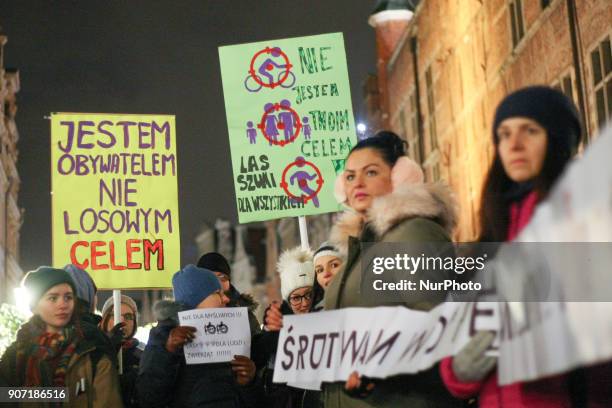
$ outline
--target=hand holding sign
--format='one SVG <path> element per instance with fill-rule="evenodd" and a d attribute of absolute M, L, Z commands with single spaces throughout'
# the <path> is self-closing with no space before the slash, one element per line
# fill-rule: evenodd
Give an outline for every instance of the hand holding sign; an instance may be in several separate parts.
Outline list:
<path fill-rule="evenodd" d="M 119 349 L 120 350 L 125 337 L 124 329 L 127 323 L 124 322 L 120 322 L 115 325 L 108 334 L 110 339 L 111 343 L 118 353 Z"/>
<path fill-rule="evenodd" d="M 184 346 L 184 344 L 191 342 L 195 337 L 196 328 L 191 326 L 178 326 L 171 330 L 165 346 L 168 352 L 174 353 Z"/>
<path fill-rule="evenodd" d="M 232 367 L 232 369 L 236 375 L 236 380 L 238 384 L 244 386 L 249 384 L 255 377 L 256 369 L 254 362 L 246 356 L 236 355 L 230 363 Z"/>
<path fill-rule="evenodd" d="M 353 371 L 345 383 L 345 391 L 351 396 L 355 398 L 366 398 L 374 389 L 376 384 L 373 380 L 367 377 L 361 377 L 357 371 Z"/>
<path fill-rule="evenodd" d="M 273 302 L 266 311 L 265 317 L 264 321 L 266 330 L 271 331 L 279 331 L 283 326 L 283 316 L 280 310 L 280 306 L 277 302 Z"/>

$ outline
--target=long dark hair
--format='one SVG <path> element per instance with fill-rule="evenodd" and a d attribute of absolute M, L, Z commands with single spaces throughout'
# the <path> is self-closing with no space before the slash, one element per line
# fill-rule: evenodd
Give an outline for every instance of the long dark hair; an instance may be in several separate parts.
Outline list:
<path fill-rule="evenodd" d="M 502 242 L 506 240 L 509 223 L 509 208 L 512 201 L 507 198 L 512 189 L 517 189 L 518 185 L 508 177 L 504 169 L 498 152 L 496 135 L 495 140 L 495 153 L 493 162 L 486 178 L 481 196 L 481 202 L 479 218 L 480 230 L 479 242 Z M 533 181 L 533 190 L 537 192 L 539 201 L 544 199 L 573 156 L 573 152 L 561 148 L 550 141 L 556 136 L 547 131 L 547 149 L 542 169 L 539 175 Z"/>
<path fill-rule="evenodd" d="M 538 200 L 544 200 L 574 154 L 582 132 L 580 116 L 572 100 L 561 92 L 547 86 L 536 85 L 519 89 L 506 96 L 496 108 L 492 129 L 495 152 L 493 163 L 487 175 L 481 196 L 480 217 L 480 242 L 501 242 L 506 240 L 509 223 L 509 209 L 511 202 L 519 200 L 528 192 L 536 191 Z M 498 145 L 497 128 L 505 120 L 513 117 L 524 117 L 535 121 L 546 130 L 547 146 L 542 169 L 535 179 L 520 184 L 512 181 L 505 172 L 497 149 Z"/>
<path fill-rule="evenodd" d="M 310 307 L 309 312 L 317 311 L 321 310 L 316 306 L 324 299 L 325 290 L 318 282 L 315 272 L 315 275 L 312 292 L 312 299 Z"/>
<path fill-rule="evenodd" d="M 408 147 L 408 143 L 393 132 L 384 130 L 386 131 L 380 131 L 371 137 L 361 140 L 352 148 L 347 157 L 348 158 L 354 152 L 361 149 L 370 148 L 374 149 L 380 153 L 384 161 L 391 167 L 393 167 L 399 158 L 405 155 Z"/>

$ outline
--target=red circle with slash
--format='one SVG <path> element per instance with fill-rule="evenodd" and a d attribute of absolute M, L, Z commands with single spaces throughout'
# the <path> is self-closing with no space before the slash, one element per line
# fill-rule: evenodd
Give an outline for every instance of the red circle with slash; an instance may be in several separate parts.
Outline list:
<path fill-rule="evenodd" d="M 307 161 L 300 157 L 296 161 L 289 164 L 283 171 L 282 178 L 280 186 L 291 199 L 299 200 L 303 197 L 305 197 L 303 201 L 305 204 L 314 197 L 318 195 L 322 188 L 324 182 L 320 170 L 311 162 Z M 317 190 L 313 193 L 309 195 L 296 196 L 289 191 L 287 182 L 286 181 L 286 175 L 289 169 L 294 166 L 303 167 L 305 164 L 313 168 L 316 173 L 318 177 L 316 182 L 318 186 Z"/>
<path fill-rule="evenodd" d="M 254 80 L 259 84 L 264 87 L 270 88 L 274 88 L 281 85 L 288 77 L 291 69 L 293 67 L 289 60 L 287 56 L 280 48 L 276 47 L 273 48 L 267 47 L 266 48 L 257 52 L 252 58 L 250 62 L 250 66 L 249 73 Z M 278 81 L 270 83 L 271 84 L 264 83 L 255 71 L 254 66 L 256 60 L 260 55 L 265 54 L 271 54 L 273 50 L 276 50 L 285 61 L 285 70 L 283 75 Z M 267 70 L 271 70 L 270 63 L 266 68 Z"/>
<path fill-rule="evenodd" d="M 299 135 L 302 128 L 302 124 L 299 116 L 296 111 L 289 107 L 280 105 L 279 103 L 275 103 L 271 108 L 267 109 L 262 117 L 261 122 L 257 126 L 261 131 L 264 137 L 271 143 L 275 145 L 279 145 L 283 147 L 288 144 L 293 142 Z M 295 130 L 290 139 L 286 141 L 284 140 L 272 140 L 270 136 L 267 133 L 265 124 L 267 116 L 273 112 L 281 111 L 280 110 L 290 111 L 296 122 Z M 283 130 L 284 128 L 283 123 L 277 125 L 277 128 Z"/>

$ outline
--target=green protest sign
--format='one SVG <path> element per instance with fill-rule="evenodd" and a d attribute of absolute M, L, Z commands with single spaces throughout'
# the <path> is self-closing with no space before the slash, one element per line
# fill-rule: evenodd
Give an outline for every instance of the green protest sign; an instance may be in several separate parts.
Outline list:
<path fill-rule="evenodd" d="M 240 223 L 339 211 L 340 207 L 332 196 L 336 174 L 342 171 L 345 157 L 357 141 L 353 116 L 344 44 L 342 33 L 320 35 L 220 47 L 219 52 L 238 212 Z"/>

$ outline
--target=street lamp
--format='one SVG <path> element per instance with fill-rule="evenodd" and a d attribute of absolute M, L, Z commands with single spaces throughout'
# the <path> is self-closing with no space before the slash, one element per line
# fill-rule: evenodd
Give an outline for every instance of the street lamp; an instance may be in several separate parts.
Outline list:
<path fill-rule="evenodd" d="M 362 140 L 366 138 L 367 125 L 361 122 L 356 125 L 358 140 Z"/>
<path fill-rule="evenodd" d="M 30 301 L 31 297 L 28 291 L 24 287 L 20 286 L 15 288 L 14 289 L 14 293 L 15 305 L 20 312 L 29 318 L 32 314 L 30 310 Z"/>

